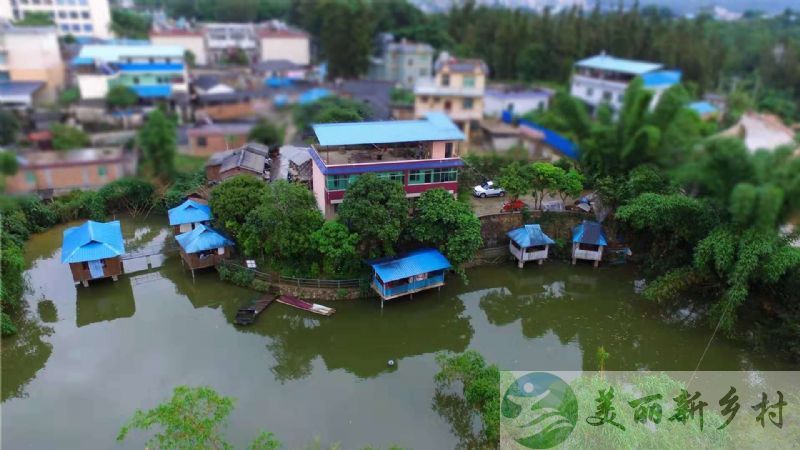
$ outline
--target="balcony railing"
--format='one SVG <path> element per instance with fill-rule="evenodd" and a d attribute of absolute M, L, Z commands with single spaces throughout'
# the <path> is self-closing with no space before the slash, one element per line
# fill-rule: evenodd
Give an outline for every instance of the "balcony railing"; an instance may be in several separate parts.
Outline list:
<path fill-rule="evenodd" d="M 414 281 L 410 283 L 389 287 L 384 286 L 374 277 L 372 281 L 372 286 L 380 296 L 385 299 L 397 297 L 428 289 L 439 286 L 444 284 L 444 274 L 434 276 L 426 279 Z"/>

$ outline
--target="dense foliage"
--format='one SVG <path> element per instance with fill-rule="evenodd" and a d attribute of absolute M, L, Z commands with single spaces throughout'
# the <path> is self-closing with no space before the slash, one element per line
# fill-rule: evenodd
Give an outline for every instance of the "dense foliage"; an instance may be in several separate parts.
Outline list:
<path fill-rule="evenodd" d="M 259 205 L 267 189 L 266 184 L 257 178 L 245 175 L 240 175 L 228 179 L 213 188 L 209 201 L 209 204 L 214 214 L 214 219 L 217 225 L 234 239 L 238 241 L 242 238 L 241 231 L 248 213 Z"/>
<path fill-rule="evenodd" d="M 151 16 L 139 13 L 130 9 L 116 8 L 112 8 L 111 13 L 111 30 L 118 38 L 141 39 L 148 40 L 151 22 Z"/>
<path fill-rule="evenodd" d="M 132 90 L 126 86 L 122 85 L 114 85 L 107 92 L 105 99 L 107 106 L 111 108 L 127 108 L 136 105 L 138 102 L 138 95 Z"/>
<path fill-rule="evenodd" d="M 138 137 L 138 143 L 143 152 L 144 161 L 149 167 L 153 175 L 164 180 L 172 179 L 175 174 L 175 157 L 177 144 L 176 123 L 159 108 L 148 114 L 146 122 L 139 132 Z"/>
<path fill-rule="evenodd" d="M 84 148 L 89 146 L 91 141 L 88 135 L 83 130 L 63 124 L 58 123 L 53 125 L 50 130 L 52 134 L 52 144 L 54 149 L 59 150 L 67 150 Z"/>
<path fill-rule="evenodd" d="M 248 141 L 257 142 L 272 148 L 276 148 L 283 144 L 284 130 L 279 127 L 265 118 L 261 118 L 252 128 L 248 136 Z"/>
<path fill-rule="evenodd" d="M 304 132 L 310 130 L 311 125 L 318 123 L 353 122 L 360 122 L 370 117 L 371 113 L 370 107 L 363 102 L 341 98 L 337 96 L 329 96 L 305 105 L 298 105 L 293 116 L 294 122 L 298 130 Z"/>
<path fill-rule="evenodd" d="M 16 139 L 16 135 L 20 128 L 19 122 L 14 114 L 6 108 L 0 107 L 0 145 L 8 145 L 14 143 Z"/>

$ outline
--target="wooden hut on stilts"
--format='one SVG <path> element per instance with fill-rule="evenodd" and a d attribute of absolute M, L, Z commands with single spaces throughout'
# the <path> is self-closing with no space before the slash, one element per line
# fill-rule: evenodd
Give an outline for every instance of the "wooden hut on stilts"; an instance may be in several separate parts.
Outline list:
<path fill-rule="evenodd" d="M 510 231 L 506 234 L 510 237 L 509 248 L 512 255 L 514 255 L 518 262 L 518 266 L 520 269 L 524 267 L 524 263 L 528 261 L 538 261 L 539 266 L 548 258 L 549 246 L 556 242 L 544 233 L 539 224 L 530 224 Z"/>
<path fill-rule="evenodd" d="M 175 237 L 179 245 L 181 258 L 182 263 L 189 267 L 194 278 L 194 270 L 210 267 L 214 267 L 224 259 L 229 258 L 234 244 L 231 240 L 215 230 L 203 224 L 197 224 L 193 230 L 180 234 Z"/>
<path fill-rule="evenodd" d="M 89 280 L 93 280 L 110 277 L 116 282 L 123 269 L 121 257 L 125 252 L 124 241 L 119 220 L 105 223 L 90 220 L 79 226 L 66 229 L 63 234 L 62 252 L 61 257 L 62 263 L 69 264 L 75 284 L 80 283 L 87 288 Z"/>

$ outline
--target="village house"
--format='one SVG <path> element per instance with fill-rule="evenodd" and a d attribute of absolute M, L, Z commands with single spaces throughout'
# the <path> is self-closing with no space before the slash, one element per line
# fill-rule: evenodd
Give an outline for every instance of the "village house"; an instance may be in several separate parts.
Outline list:
<path fill-rule="evenodd" d="M 431 112 L 441 112 L 445 114 L 462 128 L 467 139 L 469 139 L 471 127 L 482 120 L 484 108 L 483 104 L 484 100 L 485 82 L 489 70 L 483 61 L 475 59 L 457 59 L 443 53 L 437 61 L 436 66 L 436 75 L 432 78 L 420 78 L 415 85 L 414 90 L 415 99 L 414 110 L 415 117 L 420 118 Z"/>
<path fill-rule="evenodd" d="M 195 198 L 193 199 L 188 199 L 180 205 L 168 210 L 168 216 L 169 224 L 173 227 L 173 231 L 177 234 L 191 231 L 199 225 L 209 225 L 212 218 L 211 209 L 204 201 Z"/>
<path fill-rule="evenodd" d="M 192 77 L 191 84 L 192 92 L 197 95 L 216 94 L 229 94 L 237 91 L 236 89 L 224 83 L 219 75 L 213 74 L 204 74 Z"/>
<path fill-rule="evenodd" d="M 694 111 L 699 115 L 702 120 L 707 121 L 717 120 L 720 116 L 720 112 L 719 108 L 710 102 L 706 101 L 695 101 L 686 106 L 690 109 Z"/>
<path fill-rule="evenodd" d="M 234 244 L 235 243 L 217 231 L 203 224 L 197 224 L 192 230 L 178 235 L 175 238 L 179 245 L 182 263 L 189 267 L 194 278 L 194 270 L 211 267 L 215 267 L 221 261 L 230 257 L 231 251 Z"/>
<path fill-rule="evenodd" d="M 75 189 L 94 190 L 120 178 L 136 173 L 136 157 L 131 153 L 124 152 L 121 148 L 102 148 L 61 151 L 30 151 L 18 155 L 19 168 L 16 175 L 6 177 L 6 192 L 13 194 L 38 194 L 46 197 L 63 194 Z"/>
<path fill-rule="evenodd" d="M 79 54 L 72 62 L 82 99 L 104 99 L 111 86 L 119 85 L 127 87 L 135 92 L 140 99 L 150 100 L 157 99 L 168 99 L 177 94 L 188 95 L 189 90 L 187 69 L 184 60 L 184 47 L 175 46 L 140 45 L 84 45 Z"/>
<path fill-rule="evenodd" d="M 21 106 L 28 107 L 38 104 L 56 102 L 59 93 L 65 85 L 65 68 L 61 55 L 58 37 L 55 27 L 39 27 L 17 26 L 0 22 L 0 103 L 9 106 Z"/>
<path fill-rule="evenodd" d="M 283 145 L 271 159 L 270 170 L 270 181 L 285 180 L 292 182 L 311 183 L 313 166 L 311 156 L 307 147 L 301 147 L 289 145 Z"/>
<path fill-rule="evenodd" d="M 523 268 L 526 261 L 538 261 L 539 266 L 548 258 L 549 246 L 556 242 L 543 232 L 540 225 L 536 224 L 531 224 L 509 231 L 507 234 L 510 239 L 509 244 L 509 250 L 513 256 L 517 259 L 519 269 Z"/>
<path fill-rule="evenodd" d="M 188 139 L 188 154 L 196 156 L 209 156 L 217 152 L 234 149 L 243 146 L 247 141 L 249 133 L 253 127 L 253 123 L 213 123 L 198 126 L 194 128 L 190 128 L 186 131 Z"/>
<path fill-rule="evenodd" d="M 542 111 L 547 109 L 554 93 L 551 89 L 534 88 L 495 87 L 486 90 L 484 97 L 484 115 L 491 117 L 500 118 L 503 112 L 507 111 L 510 115 L 521 115 L 533 111 Z"/>
<path fill-rule="evenodd" d="M 573 228 L 572 247 L 572 264 L 575 265 L 577 259 L 593 261 L 594 267 L 598 267 L 599 263 L 602 259 L 604 248 L 608 245 L 606 235 L 601 224 L 593 221 L 584 220 L 582 223 Z"/>
<path fill-rule="evenodd" d="M 231 177 L 244 174 L 253 176 L 265 181 L 270 181 L 270 170 L 271 166 L 270 151 L 268 147 L 257 143 L 247 143 L 240 147 L 229 151 L 214 153 L 209 159 L 205 166 L 206 176 L 209 183 L 216 183 L 221 182 Z"/>
<path fill-rule="evenodd" d="M 308 66 L 298 64 L 286 59 L 272 59 L 257 63 L 252 66 L 252 73 L 257 76 L 263 79 L 265 85 L 272 87 L 280 87 L 289 85 L 296 81 L 306 80 L 308 73 Z"/>
<path fill-rule="evenodd" d="M 454 194 L 457 190 L 458 170 L 463 164 L 460 158 L 460 144 L 464 139 L 464 135 L 446 115 L 433 112 L 421 120 L 316 124 L 312 127 L 319 143 L 309 149 L 313 162 L 313 189 L 318 206 L 327 219 L 334 216 L 347 188 L 362 173 L 373 173 L 380 177 L 401 182 L 408 198 L 417 197 L 429 189 L 442 188 Z"/>
<path fill-rule="evenodd" d="M 14 20 L 23 20 L 28 13 L 45 13 L 52 19 L 60 36 L 70 35 L 81 38 L 91 38 L 108 39 L 113 37 L 111 30 L 111 12 L 108 0 L 74 0 L 70 1 L 60 0 L 0 0 L 0 19 Z"/>
<path fill-rule="evenodd" d="M 623 104 L 624 94 L 630 82 L 637 77 L 641 77 L 645 88 L 651 90 L 654 94 L 651 103 L 651 107 L 657 104 L 664 91 L 676 84 L 680 83 L 682 75 L 680 71 L 674 70 L 663 70 L 663 64 L 618 58 L 603 53 L 575 63 L 575 70 L 572 77 L 570 91 L 571 95 L 581 100 L 594 109 L 602 104 L 608 104 L 615 110 L 619 110 Z"/>
<path fill-rule="evenodd" d="M 81 283 L 84 287 L 88 287 L 88 281 L 92 280 L 111 277 L 116 282 L 123 269 L 121 257 L 125 252 L 124 242 L 119 221 L 103 223 L 90 220 L 79 226 L 69 228 L 64 231 L 61 258 L 62 263 L 69 264 L 75 284 Z"/>
<path fill-rule="evenodd" d="M 419 249 L 402 255 L 372 260 L 366 263 L 372 267 L 373 273 L 370 286 L 380 296 L 382 308 L 384 301 L 408 295 L 412 297 L 414 293 L 435 288 L 439 288 L 445 284 L 445 271 L 451 268 L 450 262 L 437 249 Z"/>
<path fill-rule="evenodd" d="M 372 58 L 368 77 L 373 80 L 389 81 L 408 89 L 413 89 L 418 80 L 422 78 L 430 78 L 432 74 L 434 50 L 429 44 L 412 42 L 404 39 L 399 42 L 392 42 L 384 45 L 382 56 L 378 58 Z"/>
<path fill-rule="evenodd" d="M 227 121 L 247 118 L 255 115 L 257 107 L 265 107 L 266 102 L 263 98 L 263 94 L 257 92 L 238 91 L 229 93 L 200 94 L 195 97 L 195 116 L 198 120 L 207 118 L 216 121 Z"/>

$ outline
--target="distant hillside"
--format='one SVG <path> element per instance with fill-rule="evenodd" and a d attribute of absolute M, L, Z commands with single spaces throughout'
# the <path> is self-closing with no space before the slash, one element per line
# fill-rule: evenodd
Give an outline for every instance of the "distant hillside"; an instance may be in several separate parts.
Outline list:
<path fill-rule="evenodd" d="M 678 0 L 640 0 L 640 5 L 652 4 L 669 7 L 679 14 L 692 13 L 703 7 L 716 6 L 721 6 L 731 11 L 740 12 L 747 10 L 760 10 L 770 13 L 777 13 L 789 8 L 800 9 L 800 1 L 796 0 L 703 0 L 696 1 Z M 556 10 L 571 7 L 576 5 L 591 9 L 595 4 L 595 0 L 477 0 L 477 4 L 502 6 L 506 7 L 539 10 L 549 6 Z M 446 11 L 454 2 L 461 3 L 457 0 L 409 0 L 425 12 L 437 12 Z M 606 6 L 613 6 L 617 5 L 617 0 L 605 0 L 601 3 Z M 627 4 L 632 4 L 634 0 L 626 0 Z"/>

